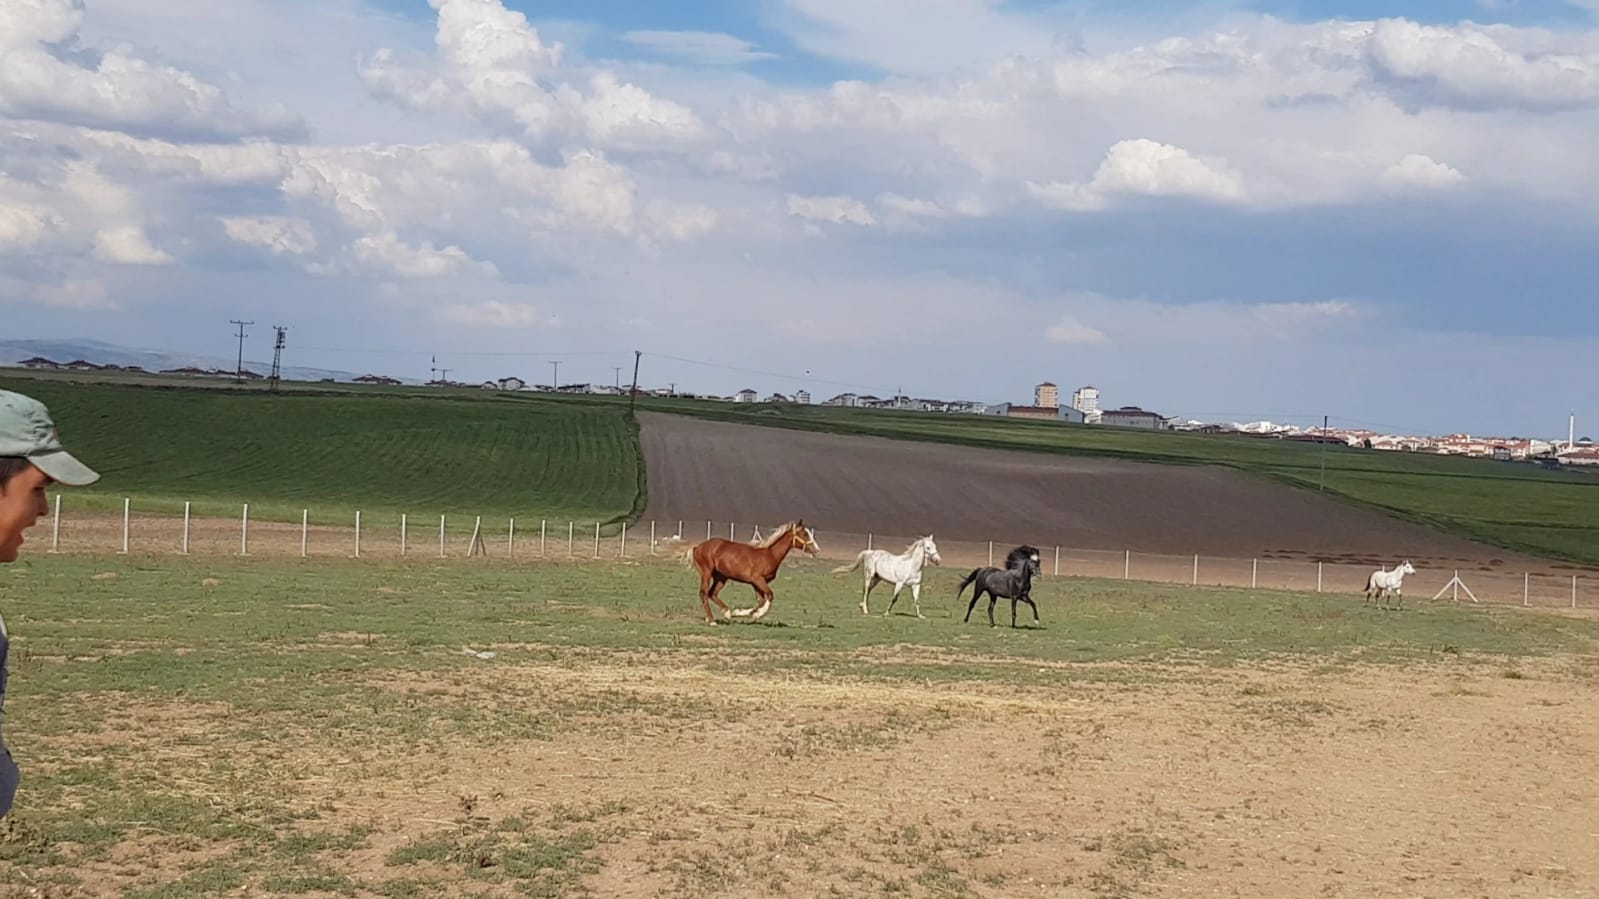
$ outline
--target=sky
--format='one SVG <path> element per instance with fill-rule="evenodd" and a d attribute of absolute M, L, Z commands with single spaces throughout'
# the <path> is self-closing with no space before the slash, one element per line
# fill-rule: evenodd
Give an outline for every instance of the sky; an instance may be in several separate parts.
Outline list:
<path fill-rule="evenodd" d="M 0 5 L 0 338 L 99 339 L 128 346 L 233 357 L 236 319 L 249 321 L 246 358 L 270 359 L 273 325 L 287 326 L 287 364 L 425 378 L 435 362 L 460 381 L 515 376 L 542 382 L 625 382 L 641 350 L 640 384 L 710 392 L 855 392 L 1030 403 L 1035 383 L 1098 387 L 1105 407 L 1132 405 L 1199 420 L 1337 424 L 1393 431 L 1563 437 L 1568 414 L 1599 419 L 1599 277 L 1599 1 L 1093 3 L 984 0 L 234 0 L 12 0 Z"/>

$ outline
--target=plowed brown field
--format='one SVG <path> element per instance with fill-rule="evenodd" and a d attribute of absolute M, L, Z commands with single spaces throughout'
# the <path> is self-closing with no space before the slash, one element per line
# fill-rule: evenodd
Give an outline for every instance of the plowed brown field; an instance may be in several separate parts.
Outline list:
<path fill-rule="evenodd" d="M 1119 551 L 1242 558 L 1413 559 L 1418 566 L 1446 567 L 1497 560 L 1523 568 L 1541 568 L 1541 560 L 1443 533 L 1371 510 L 1218 466 L 1154 464 L 816 433 L 641 412 L 642 441 L 648 472 L 647 519 L 757 523 L 766 526 L 798 517 L 824 533 L 913 535 L 930 532 L 951 540 L 1017 542 Z"/>

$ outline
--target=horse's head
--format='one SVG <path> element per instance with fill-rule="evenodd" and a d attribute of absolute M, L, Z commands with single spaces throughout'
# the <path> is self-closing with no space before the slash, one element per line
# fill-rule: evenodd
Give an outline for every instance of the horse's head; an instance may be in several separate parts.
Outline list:
<path fill-rule="evenodd" d="M 812 531 L 801 520 L 797 520 L 790 529 L 790 538 L 792 548 L 801 550 L 812 556 L 819 555 L 820 549 Z"/>
<path fill-rule="evenodd" d="M 925 550 L 927 560 L 936 566 L 941 564 L 941 558 L 936 543 L 931 534 L 919 539 Z"/>
<path fill-rule="evenodd" d="M 1415 574 L 1416 570 L 1409 560 L 1405 560 L 1397 571 L 1407 574 Z"/>
<path fill-rule="evenodd" d="M 1019 572 L 1024 568 L 1034 577 L 1041 576 L 1040 559 L 1039 549 L 1028 545 L 1023 545 L 1014 548 L 1007 554 L 1006 565 L 1007 570 Z"/>

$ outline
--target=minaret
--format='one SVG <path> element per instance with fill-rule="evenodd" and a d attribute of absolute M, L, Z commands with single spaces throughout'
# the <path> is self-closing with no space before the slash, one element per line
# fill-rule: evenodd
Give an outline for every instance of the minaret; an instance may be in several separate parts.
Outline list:
<path fill-rule="evenodd" d="M 1574 412 L 1570 414 L 1568 429 L 1568 439 L 1567 450 L 1575 448 L 1575 419 Z"/>

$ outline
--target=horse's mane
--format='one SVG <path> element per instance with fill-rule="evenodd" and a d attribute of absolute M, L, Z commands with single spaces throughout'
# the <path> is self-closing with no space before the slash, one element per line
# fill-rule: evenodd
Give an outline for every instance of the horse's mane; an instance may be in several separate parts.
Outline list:
<path fill-rule="evenodd" d="M 1031 556 L 1035 555 L 1039 552 L 1036 548 L 1026 545 L 1013 548 L 1006 557 L 1006 569 L 1010 569 L 1016 567 L 1017 563 L 1028 564 L 1031 560 Z"/>
<path fill-rule="evenodd" d="M 775 528 L 766 535 L 762 540 L 755 544 L 759 548 L 768 548 L 774 545 L 780 539 L 784 537 L 796 526 L 797 521 L 791 520 Z"/>

